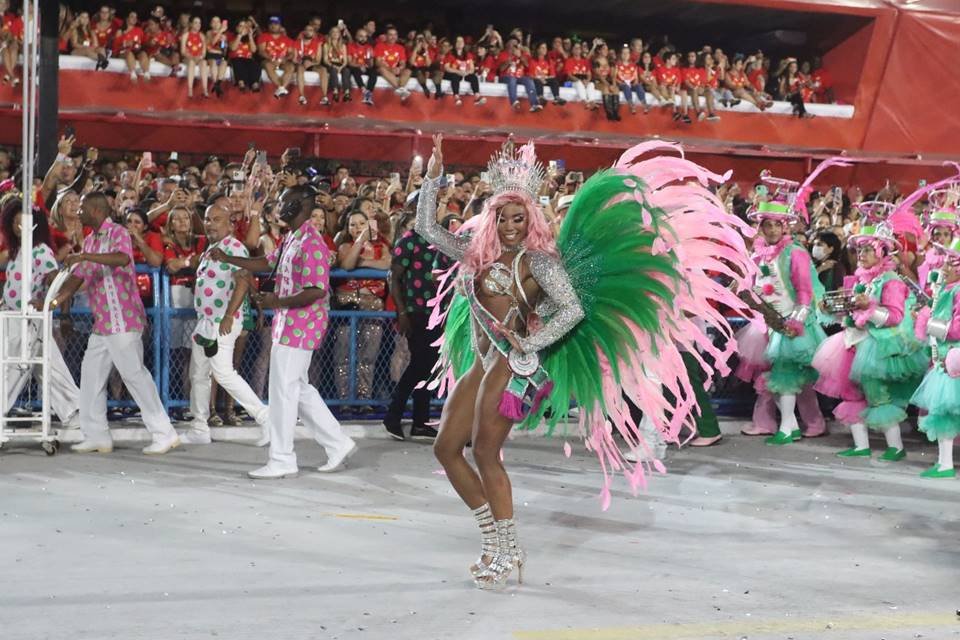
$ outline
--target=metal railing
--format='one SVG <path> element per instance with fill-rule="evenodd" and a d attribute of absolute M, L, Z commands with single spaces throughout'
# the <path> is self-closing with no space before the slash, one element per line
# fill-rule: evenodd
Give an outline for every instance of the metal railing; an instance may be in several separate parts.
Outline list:
<path fill-rule="evenodd" d="M 351 409 L 364 407 L 369 415 L 378 415 L 388 406 L 395 382 L 390 371 L 397 335 L 393 321 L 397 315 L 392 311 L 361 311 L 332 309 L 330 313 L 331 323 L 323 345 L 315 351 L 310 371 L 311 380 L 334 412 L 341 415 Z M 170 278 L 164 270 L 138 264 L 136 273 L 149 276 L 151 291 L 145 302 L 147 321 L 144 333 L 145 363 L 157 384 L 161 399 L 167 410 L 178 410 L 189 406 L 189 345 L 196 318 L 193 308 L 177 308 L 172 305 Z M 263 312 L 262 327 L 250 329 L 238 370 L 260 397 L 266 400 L 272 310 Z M 92 313 L 80 297 L 73 306 L 71 316 L 75 329 L 72 336 L 65 335 L 55 321 L 55 338 L 75 379 L 79 379 L 80 365 L 92 325 Z M 716 381 L 712 393 L 713 404 L 721 415 L 747 416 L 754 401 L 753 388 L 730 376 Z M 389 271 L 365 269 L 351 271 L 335 270 L 331 272 L 332 289 L 336 282 L 348 279 L 388 279 Z M 110 390 L 109 408 L 135 408 L 116 376 Z M 18 403 L 35 404 L 36 388 L 29 384 Z M 357 372 L 366 367 L 366 385 Z M 730 318 L 732 324 L 742 324 L 743 318 Z M 53 316 L 56 322 L 64 318 L 59 311 Z M 375 341 L 374 350 L 367 341 Z"/>

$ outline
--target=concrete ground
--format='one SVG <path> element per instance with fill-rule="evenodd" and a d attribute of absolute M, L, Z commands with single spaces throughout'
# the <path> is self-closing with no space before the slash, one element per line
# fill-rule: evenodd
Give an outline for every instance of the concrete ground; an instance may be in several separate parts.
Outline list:
<path fill-rule="evenodd" d="M 562 441 L 524 437 L 509 443 L 505 458 L 513 479 L 520 538 L 530 555 L 525 584 L 502 593 L 478 592 L 468 579 L 467 570 L 479 547 L 471 516 L 452 492 L 425 443 L 388 441 L 377 426 L 350 426 L 351 432 L 366 434 L 349 470 L 329 476 L 311 470 L 325 458 L 314 442 L 298 441 L 301 477 L 278 482 L 252 482 L 242 474 L 262 462 L 266 452 L 238 442 L 186 447 L 159 458 L 141 456 L 138 443 L 119 444 L 112 455 L 44 455 L 36 445 L 5 445 L 0 452 L 0 638 L 6 640 L 223 638 L 232 640 L 367 639 L 545 640 L 814 639 L 862 640 L 960 637 L 959 480 L 923 481 L 916 474 L 932 462 L 935 450 L 908 440 L 909 458 L 893 466 L 865 460 L 842 462 L 831 454 L 848 443 L 842 435 L 770 449 L 759 439 L 729 435 L 714 449 L 670 451 L 667 476 L 655 478 L 646 494 L 632 498 L 620 482 L 610 511 L 602 512 L 596 494 L 601 480 L 595 462 L 576 445 L 571 459 L 562 456 Z"/>

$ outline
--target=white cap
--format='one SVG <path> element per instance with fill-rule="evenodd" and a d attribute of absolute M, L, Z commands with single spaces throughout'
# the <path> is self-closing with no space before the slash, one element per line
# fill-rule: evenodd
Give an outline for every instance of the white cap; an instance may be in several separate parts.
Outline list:
<path fill-rule="evenodd" d="M 563 195 L 558 199 L 557 210 L 560 210 L 569 208 L 575 198 L 575 195 Z"/>

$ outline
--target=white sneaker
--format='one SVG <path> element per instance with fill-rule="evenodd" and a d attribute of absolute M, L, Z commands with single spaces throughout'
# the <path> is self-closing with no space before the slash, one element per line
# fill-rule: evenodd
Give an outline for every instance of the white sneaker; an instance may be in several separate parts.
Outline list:
<path fill-rule="evenodd" d="M 350 439 L 348 444 L 340 451 L 332 453 L 328 453 L 328 461 L 316 470 L 326 473 L 335 471 L 345 464 L 348 458 L 352 456 L 357 450 L 357 446 L 356 442 Z"/>
<path fill-rule="evenodd" d="M 210 433 L 211 432 L 197 429 L 190 429 L 183 431 L 179 436 L 180 444 L 209 444 L 212 442 Z"/>
<path fill-rule="evenodd" d="M 289 91 L 286 88 L 282 87 L 278 87 L 274 93 L 274 98 L 279 98 L 288 95 Z"/>
<path fill-rule="evenodd" d="M 144 455 L 162 455 L 181 445 L 181 441 L 177 435 L 175 435 L 170 438 L 161 440 L 155 440 L 149 445 L 141 450 Z"/>
<path fill-rule="evenodd" d="M 78 453 L 90 453 L 94 452 L 99 453 L 111 453 L 113 449 L 113 445 L 111 441 L 96 442 L 85 438 L 82 442 L 72 445 L 71 450 Z"/>
<path fill-rule="evenodd" d="M 249 478 L 254 479 L 270 480 L 297 477 L 298 473 L 298 468 L 287 469 L 281 468 L 278 463 L 271 461 L 262 467 L 247 473 Z"/>

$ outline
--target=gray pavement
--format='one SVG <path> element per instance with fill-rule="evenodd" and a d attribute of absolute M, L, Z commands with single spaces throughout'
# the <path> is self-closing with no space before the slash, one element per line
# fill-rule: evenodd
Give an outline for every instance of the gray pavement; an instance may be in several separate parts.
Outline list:
<path fill-rule="evenodd" d="M 602 512 L 596 494 L 601 479 L 594 462 L 576 442 L 572 459 L 562 456 L 562 439 L 517 438 L 506 447 L 506 461 L 514 482 L 520 537 L 530 556 L 525 585 L 500 593 L 477 592 L 466 572 L 479 547 L 472 519 L 439 473 L 427 443 L 388 441 L 377 426 L 351 428 L 366 435 L 349 470 L 328 476 L 312 471 L 325 457 L 313 442 L 297 442 L 302 474 L 281 482 L 251 482 L 241 475 L 264 460 L 265 452 L 237 442 L 187 447 L 157 459 L 141 456 L 138 443 L 120 444 L 110 456 L 46 455 L 35 445 L 5 445 L 0 452 L 0 634 L 1 640 L 84 639 L 387 639 L 650 640 L 731 638 L 756 640 L 822 638 L 849 640 L 960 637 L 960 551 L 957 546 L 960 481 L 923 481 L 915 475 L 934 461 L 935 449 L 913 440 L 907 462 L 887 467 L 875 461 L 842 462 L 831 455 L 848 441 L 840 435 L 779 448 L 764 447 L 761 439 L 729 436 L 716 448 L 670 452 L 667 476 L 653 479 L 646 494 L 632 498 L 621 480 L 610 511 Z"/>

